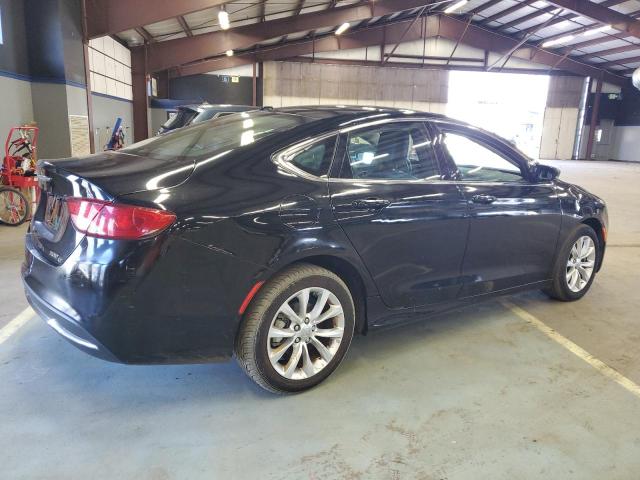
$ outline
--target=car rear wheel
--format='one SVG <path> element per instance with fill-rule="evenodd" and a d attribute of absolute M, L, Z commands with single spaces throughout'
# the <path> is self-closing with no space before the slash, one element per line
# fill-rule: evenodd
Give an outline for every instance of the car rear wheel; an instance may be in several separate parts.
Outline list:
<path fill-rule="evenodd" d="M 354 330 L 355 309 L 349 289 L 337 275 L 323 268 L 306 264 L 298 264 L 284 270 L 263 286 L 252 302 L 244 317 L 236 342 L 236 356 L 240 364 L 257 384 L 271 392 L 288 393 L 303 391 L 320 383 L 334 371 L 344 357 L 352 339 Z"/>
<path fill-rule="evenodd" d="M 574 301 L 583 297 L 589 289 L 594 280 L 599 259 L 600 251 L 598 238 L 594 230 L 586 225 L 580 225 L 573 233 L 564 244 L 558 256 L 554 270 L 552 287 L 544 291 L 552 298 L 563 301 Z"/>

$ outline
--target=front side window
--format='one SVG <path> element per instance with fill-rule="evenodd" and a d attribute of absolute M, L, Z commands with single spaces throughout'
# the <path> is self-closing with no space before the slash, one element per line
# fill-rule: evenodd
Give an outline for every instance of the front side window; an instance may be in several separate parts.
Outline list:
<path fill-rule="evenodd" d="M 349 133 L 345 163 L 343 169 L 342 177 L 357 179 L 423 180 L 440 178 L 440 173 L 435 152 L 431 143 L 427 138 L 423 124 L 419 122 L 396 122 L 357 131 Z"/>
<path fill-rule="evenodd" d="M 337 137 L 334 136 L 306 147 L 305 149 L 297 153 L 290 158 L 289 162 L 301 170 L 312 175 L 319 177 L 324 177 L 328 175 L 329 170 L 333 156 Z"/>
<path fill-rule="evenodd" d="M 508 160 L 502 155 L 475 140 L 454 132 L 447 132 L 443 135 L 441 143 L 458 169 L 460 179 L 464 181 L 493 182 L 513 182 L 522 180 L 522 175 L 518 166 Z"/>

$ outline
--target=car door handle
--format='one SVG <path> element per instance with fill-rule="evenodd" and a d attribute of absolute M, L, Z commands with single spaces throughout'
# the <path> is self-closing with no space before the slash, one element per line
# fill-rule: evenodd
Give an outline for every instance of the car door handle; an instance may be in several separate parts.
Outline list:
<path fill-rule="evenodd" d="M 372 210 L 379 210 L 389 205 L 390 201 L 382 199 L 376 199 L 372 198 L 370 199 L 358 200 L 354 200 L 351 204 L 353 208 L 359 209 Z"/>
<path fill-rule="evenodd" d="M 494 196 L 488 195 L 475 195 L 471 198 L 473 203 L 484 204 L 490 204 L 496 201 L 498 199 Z"/>

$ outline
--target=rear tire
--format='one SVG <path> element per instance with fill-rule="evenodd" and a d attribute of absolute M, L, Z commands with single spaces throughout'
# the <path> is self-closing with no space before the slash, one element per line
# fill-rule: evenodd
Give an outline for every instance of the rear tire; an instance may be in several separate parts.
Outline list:
<path fill-rule="evenodd" d="M 580 225 L 567 239 L 559 252 L 553 272 L 552 285 L 543 291 L 551 298 L 562 301 L 576 301 L 583 297 L 591 287 L 596 274 L 596 268 L 599 263 L 601 252 L 596 232 L 588 225 Z"/>
<path fill-rule="evenodd" d="M 344 357 L 352 339 L 355 325 L 355 308 L 349 289 L 337 275 L 323 268 L 308 264 L 296 264 L 279 273 L 262 287 L 251 303 L 245 315 L 236 340 L 235 352 L 237 360 L 252 380 L 268 391 L 276 393 L 290 393 L 304 391 L 321 383 L 336 369 Z"/>
<path fill-rule="evenodd" d="M 29 219 L 31 214 L 31 206 L 30 201 L 23 193 L 12 187 L 0 186 L 0 224 L 5 224 L 11 226 L 19 226 Z"/>

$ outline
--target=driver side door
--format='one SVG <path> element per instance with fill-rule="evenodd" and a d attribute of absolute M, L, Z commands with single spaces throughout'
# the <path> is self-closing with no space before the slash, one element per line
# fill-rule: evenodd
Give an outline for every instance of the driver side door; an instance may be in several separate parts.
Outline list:
<path fill-rule="evenodd" d="M 360 256 L 375 282 L 383 302 L 388 308 L 397 309 L 419 307 L 456 299 L 461 289 L 460 275 L 469 222 L 465 199 L 455 182 L 445 180 L 442 175 L 442 169 L 431 140 L 423 122 L 394 120 L 343 132 L 337 157 L 342 161 L 338 176 L 330 179 L 329 184 L 332 208 L 335 217 Z"/>
<path fill-rule="evenodd" d="M 468 205 L 470 215 L 469 238 L 462 268 L 463 286 L 460 297 L 470 297 L 539 282 L 551 278 L 551 271 L 561 224 L 561 210 L 554 182 L 536 182 L 528 171 L 526 158 L 502 141 L 479 130 L 461 125 L 438 122 L 436 126 L 438 133 L 436 142 L 439 151 L 448 163 Z"/>

